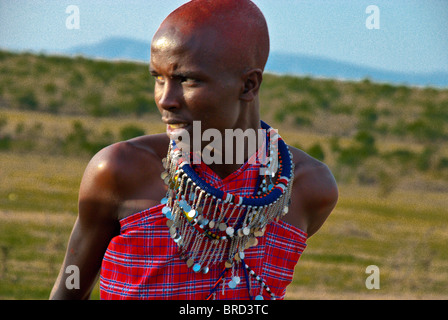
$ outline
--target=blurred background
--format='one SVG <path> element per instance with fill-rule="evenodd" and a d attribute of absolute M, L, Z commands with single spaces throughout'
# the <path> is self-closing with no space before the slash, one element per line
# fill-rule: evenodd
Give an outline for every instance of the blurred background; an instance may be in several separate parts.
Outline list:
<path fill-rule="evenodd" d="M 448 147 L 448 3 L 442 0 L 414 1 L 254 0 L 267 18 L 271 39 L 271 51 L 261 92 L 261 117 L 277 129 L 286 141 L 327 164 L 335 175 L 340 189 L 340 202 L 322 229 L 308 241 L 308 246 L 296 267 L 294 279 L 287 292 L 287 299 L 448 299 Z M 109 144 L 141 135 L 164 132 L 153 98 L 153 81 L 148 71 L 150 41 L 158 26 L 170 12 L 187 1 L 100 1 L 0 0 L 0 299 L 47 299 L 62 262 L 69 235 L 77 214 L 77 193 L 83 172 L 91 156 Z M 380 272 L 380 289 L 368 289 L 366 267 L 376 265 Z M 99 299 L 97 286 L 91 298 Z"/>

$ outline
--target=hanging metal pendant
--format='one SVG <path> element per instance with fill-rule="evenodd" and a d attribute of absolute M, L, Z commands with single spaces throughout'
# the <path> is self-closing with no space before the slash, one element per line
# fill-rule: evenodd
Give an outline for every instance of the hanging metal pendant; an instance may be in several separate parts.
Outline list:
<path fill-rule="evenodd" d="M 190 258 L 191 259 L 188 259 L 186 263 L 188 268 L 191 268 L 193 266 L 194 262 L 194 260 Z"/>
<path fill-rule="evenodd" d="M 197 263 L 197 265 L 196 263 L 193 267 L 193 271 L 197 273 L 201 270 L 201 265 Z"/>

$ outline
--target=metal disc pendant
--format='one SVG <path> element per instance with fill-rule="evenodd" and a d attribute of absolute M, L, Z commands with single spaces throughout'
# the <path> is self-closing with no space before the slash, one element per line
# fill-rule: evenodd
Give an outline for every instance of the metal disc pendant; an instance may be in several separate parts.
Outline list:
<path fill-rule="evenodd" d="M 261 295 L 257 295 L 255 298 L 255 300 L 264 300 L 263 296 Z"/>
<path fill-rule="evenodd" d="M 186 204 L 185 206 L 184 204 L 184 209 L 187 213 L 191 211 L 192 210 L 190 205 Z"/>
<path fill-rule="evenodd" d="M 192 259 L 188 259 L 186 263 L 189 268 L 193 266 L 194 262 L 194 260 Z"/>
<path fill-rule="evenodd" d="M 185 205 L 186 207 L 187 203 L 186 201 L 182 199 L 183 200 L 178 201 L 178 205 L 185 210 Z"/>
<path fill-rule="evenodd" d="M 167 218 L 171 220 L 172 218 L 172 213 L 170 208 L 166 206 L 162 209 L 162 212 Z"/>
<path fill-rule="evenodd" d="M 193 271 L 197 273 L 201 270 L 201 265 L 197 263 L 197 265 L 196 263 L 193 267 Z"/>
<path fill-rule="evenodd" d="M 228 283 L 229 288 L 233 289 L 236 288 L 236 284 L 237 285 L 233 280 Z"/>
<path fill-rule="evenodd" d="M 220 223 L 218 227 L 220 231 L 225 231 L 227 229 L 227 225 L 224 223 Z"/>
<path fill-rule="evenodd" d="M 193 209 L 189 211 L 188 214 L 187 214 L 189 218 L 194 218 L 196 216 L 197 212 L 197 211 Z"/>
<path fill-rule="evenodd" d="M 163 206 L 162 213 L 166 215 L 167 213 L 167 212 L 171 211 L 171 208 L 167 206 L 165 206 L 164 208 Z"/>
<path fill-rule="evenodd" d="M 257 245 L 258 244 L 258 240 L 255 238 L 250 238 L 246 245 L 247 245 L 247 248 L 246 249 Z"/>

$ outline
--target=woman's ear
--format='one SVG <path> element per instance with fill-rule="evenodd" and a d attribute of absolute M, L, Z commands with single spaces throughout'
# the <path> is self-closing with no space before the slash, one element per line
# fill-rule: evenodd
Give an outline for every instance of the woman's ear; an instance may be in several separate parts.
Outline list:
<path fill-rule="evenodd" d="M 255 99 L 255 98 L 258 94 L 262 81 L 263 77 L 263 71 L 260 69 L 251 69 L 246 72 L 243 76 L 243 87 L 242 92 L 239 99 L 249 102 Z"/>

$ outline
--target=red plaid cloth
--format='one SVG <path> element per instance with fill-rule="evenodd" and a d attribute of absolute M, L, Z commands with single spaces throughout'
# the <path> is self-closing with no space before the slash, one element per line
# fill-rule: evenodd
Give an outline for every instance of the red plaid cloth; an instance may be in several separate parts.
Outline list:
<path fill-rule="evenodd" d="M 208 274 L 196 273 L 179 257 L 177 244 L 172 240 L 166 223 L 167 219 L 161 211 L 164 205 L 159 205 L 137 213 L 120 220 L 121 230 L 120 234 L 112 239 L 105 253 L 102 265 L 100 281 L 100 299 L 167 299 L 200 300 L 206 298 L 225 268 L 223 263 L 210 266 Z M 264 236 L 259 238 L 257 246 L 245 250 L 245 263 L 265 281 L 277 299 L 284 299 L 287 285 L 292 281 L 294 268 L 306 246 L 307 233 L 282 221 L 271 223 L 267 228 Z M 243 196 L 252 196 L 257 187 L 260 166 L 247 163 L 223 180 L 204 164 L 196 165 L 196 171 L 207 181 L 215 187 L 232 194 Z M 221 282 L 215 294 L 215 299 L 249 299 L 249 291 L 241 265 L 234 274 L 240 276 L 241 282 L 232 290 L 228 285 L 232 275 L 230 270 Z M 251 298 L 261 293 L 261 288 L 259 282 L 250 277 Z M 272 298 L 263 290 L 263 296 L 266 300 Z"/>

